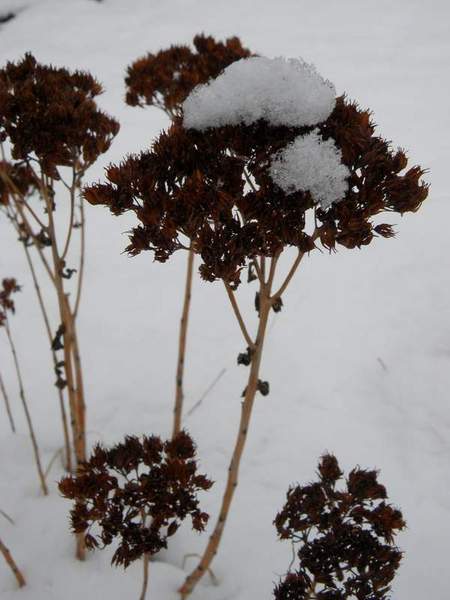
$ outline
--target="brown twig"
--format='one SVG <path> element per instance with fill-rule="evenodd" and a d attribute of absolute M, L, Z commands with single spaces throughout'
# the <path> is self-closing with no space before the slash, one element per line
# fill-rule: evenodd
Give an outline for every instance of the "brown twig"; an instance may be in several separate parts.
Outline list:
<path fill-rule="evenodd" d="M 187 335 L 191 297 L 192 293 L 193 268 L 194 262 L 194 252 L 191 247 L 188 252 L 188 261 L 186 275 L 185 289 L 182 313 L 180 324 L 178 353 L 176 377 L 176 387 L 175 396 L 174 415 L 172 437 L 175 437 L 181 430 L 182 413 L 184 396 L 183 383 Z"/>
<path fill-rule="evenodd" d="M 236 300 L 235 295 L 228 282 L 224 281 L 224 284 L 230 301 L 237 320 L 245 340 L 249 348 L 253 349 L 255 345 L 249 334 L 243 319 Z"/>
<path fill-rule="evenodd" d="M 12 431 L 14 434 L 16 431 L 15 425 L 11 409 L 8 395 L 2 378 L 1 373 L 0 374 L 0 390 L 4 399 L 5 406 L 8 417 Z"/>
<path fill-rule="evenodd" d="M 2 541 L 0 538 L 0 551 L 3 555 L 8 565 L 11 569 L 15 576 L 19 587 L 24 587 L 26 584 L 25 578 L 15 562 L 9 550 Z"/>

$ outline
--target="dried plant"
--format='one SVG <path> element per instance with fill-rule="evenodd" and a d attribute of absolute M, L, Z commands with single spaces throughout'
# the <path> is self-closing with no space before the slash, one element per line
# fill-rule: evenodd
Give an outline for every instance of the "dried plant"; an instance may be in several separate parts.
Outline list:
<path fill-rule="evenodd" d="M 171 118 L 181 114 L 181 105 L 195 86 L 217 76 L 225 67 L 238 60 L 251 55 L 250 51 L 242 46 L 240 39 L 236 37 L 229 38 L 224 42 L 218 42 L 212 36 L 196 35 L 193 40 L 194 51 L 188 46 L 172 46 L 155 54 L 150 53 L 134 62 L 128 69 L 125 81 L 127 87 L 126 102 L 132 106 L 142 106 L 146 105 L 159 107 Z"/>
<path fill-rule="evenodd" d="M 128 68 L 125 82 L 127 87 L 126 102 L 132 106 L 155 106 L 164 111 L 172 120 L 181 113 L 181 104 L 196 85 L 215 77 L 232 62 L 250 56 L 250 51 L 242 46 L 238 37 L 227 39 L 225 43 L 217 42 L 212 36 L 196 35 L 193 40 L 194 52 L 187 46 L 173 46 L 156 54 L 149 54 L 137 60 Z M 183 384 L 186 359 L 186 345 L 192 290 L 193 273 L 195 252 L 189 248 L 182 311 L 180 324 L 177 363 L 175 382 L 175 397 L 172 436 L 177 435 L 181 429 L 184 394 Z"/>
<path fill-rule="evenodd" d="M 0 135 L 3 157 L 0 167 L 0 205 L 13 225 L 24 248 L 33 279 L 51 348 L 64 428 L 67 464 L 70 469 L 69 438 L 62 392 L 66 389 L 68 397 L 74 449 L 78 464 L 86 459 L 85 436 L 85 403 L 82 370 L 76 324 L 82 291 L 85 255 L 85 220 L 83 200 L 79 192 L 85 172 L 110 145 L 119 128 L 116 121 L 98 109 L 95 99 L 102 91 L 101 85 L 88 73 L 41 65 L 28 53 L 21 62 L 7 64 L 0 72 Z M 36 275 L 31 248 L 35 250 L 55 290 L 59 308 L 58 321 L 52 324 Z M 53 213 L 61 202 L 69 207 L 69 216 L 66 230 L 60 230 Z M 73 233 L 76 229 L 80 234 L 80 246 L 75 268 L 67 262 L 72 259 Z M 82 549 L 78 547 L 78 556 L 82 557 Z M 6 156 L 9 149 L 10 161 Z"/>
<path fill-rule="evenodd" d="M 0 537 L 0 552 L 3 556 L 6 562 L 12 571 L 16 579 L 17 583 L 19 587 L 25 587 L 26 583 L 25 579 L 21 571 L 14 560 L 9 549 L 3 542 Z"/>
<path fill-rule="evenodd" d="M 0 328 L 5 330 L 14 363 L 19 389 L 20 396 L 26 419 L 32 445 L 41 488 L 44 495 L 48 495 L 48 490 L 41 462 L 39 449 L 26 397 L 23 378 L 18 356 L 10 327 L 9 314 L 15 314 L 15 303 L 12 296 L 21 290 L 14 278 L 8 279 L 3 279 L 0 291 Z M 7 408 L 10 415 L 10 409 L 7 404 Z"/>
<path fill-rule="evenodd" d="M 126 437 L 125 441 L 107 449 L 100 445 L 96 446 L 89 460 L 82 465 L 77 477 L 65 477 L 58 486 L 63 496 L 76 502 L 71 517 L 73 532 L 83 535 L 88 548 L 104 548 L 117 540 L 118 546 L 112 558 L 112 564 L 127 567 L 136 560 L 144 558 L 144 581 L 141 599 L 145 597 L 148 579 L 148 558 L 167 547 L 168 538 L 175 534 L 182 521 L 190 517 L 194 530 L 202 532 L 208 520 L 208 515 L 200 510 L 197 495 L 199 491 L 208 490 L 213 483 L 204 475 L 197 472 L 196 448 L 190 436 L 182 431 L 171 440 L 164 442 L 156 436 L 138 438 L 133 436 Z"/>
<path fill-rule="evenodd" d="M 154 142 L 151 150 L 127 158 L 119 165 L 110 165 L 106 172 L 108 182 L 92 185 L 84 190 L 85 197 L 92 205 L 106 205 L 114 215 L 133 212 L 138 222 L 131 233 L 127 251 L 133 256 L 150 249 L 157 261 L 164 262 L 176 251 L 190 249 L 201 257 L 200 274 L 207 281 L 222 280 L 247 346 L 239 362 L 251 367 L 244 395 L 238 434 L 231 460 L 222 505 L 217 523 L 201 561 L 180 590 L 183 597 L 188 595 L 208 568 L 217 551 L 237 484 L 239 467 L 246 440 L 256 393 L 268 393 L 268 383 L 260 379 L 260 367 L 269 314 L 282 308 L 282 297 L 305 255 L 321 245 L 330 252 L 337 247 L 360 248 L 378 237 L 390 238 L 395 234 L 391 225 L 379 222 L 380 212 L 416 212 L 428 194 L 427 185 L 420 180 L 424 170 L 416 166 L 406 170 L 407 158 L 403 150 L 393 151 L 388 142 L 376 135 L 369 113 L 340 96 L 328 118 L 315 126 L 315 135 L 334 143 L 348 172 L 348 189 L 341 200 L 324 209 L 309 191 L 285 191 L 272 180 L 270 169 L 273 158 L 299 136 L 310 134 L 314 127 L 275 126 L 263 120 L 247 125 L 210 127 L 202 131 L 184 128 L 182 117 L 175 118 L 173 125 Z M 256 335 L 251 335 L 239 308 L 235 293 L 245 268 L 248 274 L 248 281 L 258 281 L 255 305 L 259 321 Z M 279 258 L 288 246 L 297 248 L 298 254 L 286 276 L 275 286 Z M 308 228 L 307 222 L 314 222 L 313 230 Z"/>
<path fill-rule="evenodd" d="M 390 587 L 403 555 L 393 542 L 396 534 L 406 526 L 401 512 L 386 502 L 387 497 L 386 488 L 377 481 L 377 472 L 356 468 L 351 471 L 343 486 L 337 488 L 338 483 L 343 483 L 343 474 L 334 455 L 326 454 L 321 459 L 318 466 L 318 481 L 304 486 L 297 485 L 289 489 L 286 503 L 274 521 L 280 539 L 289 540 L 300 547 L 296 553 L 300 565 L 291 573 L 292 563 L 287 576 L 275 587 L 274 596 L 275 600 L 342 600 L 354 598 L 360 600 L 388 600 Z"/>

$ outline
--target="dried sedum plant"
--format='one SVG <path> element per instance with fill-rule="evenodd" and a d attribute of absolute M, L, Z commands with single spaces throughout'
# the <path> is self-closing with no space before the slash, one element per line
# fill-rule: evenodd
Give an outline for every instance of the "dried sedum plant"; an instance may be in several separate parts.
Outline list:
<path fill-rule="evenodd" d="M 354 598 L 360 600 L 385 600 L 389 598 L 390 587 L 403 555 L 393 542 L 396 534 L 406 526 L 401 512 L 386 502 L 387 497 L 386 488 L 377 481 L 377 471 L 362 470 L 358 467 L 352 470 L 342 487 L 343 474 L 335 456 L 326 453 L 321 459 L 318 466 L 318 481 L 304 486 L 297 485 L 289 489 L 286 503 L 274 521 L 279 537 L 290 541 L 300 547 L 296 553 L 299 563 L 294 573 L 290 571 L 275 589 L 273 597 L 277 600 L 344 600 Z"/>
<path fill-rule="evenodd" d="M 85 172 L 109 146 L 120 128 L 116 121 L 97 108 L 96 98 L 102 91 L 101 85 L 88 73 L 39 64 L 30 53 L 17 63 L 9 62 L 0 72 L 0 136 L 2 155 L 0 166 L 0 207 L 10 220 L 25 250 L 52 351 L 53 363 L 60 400 L 65 438 L 67 468 L 71 469 L 71 451 L 62 390 L 66 390 L 69 404 L 73 443 L 77 463 L 85 461 L 85 405 L 83 379 L 76 323 L 81 296 L 85 256 L 85 220 L 83 200 L 79 192 Z M 59 314 L 54 324 L 47 309 L 34 262 L 37 255 L 52 284 L 58 301 Z M 68 214 L 68 221 L 66 225 L 54 214 L 60 204 Z M 74 230 L 79 232 L 79 249 L 73 254 Z"/>
<path fill-rule="evenodd" d="M 187 46 L 173 46 L 156 54 L 150 54 L 137 60 L 128 68 L 125 82 L 127 87 L 126 102 L 132 106 L 155 106 L 164 111 L 172 120 L 182 112 L 181 106 L 191 92 L 198 84 L 206 82 L 215 77 L 230 64 L 242 58 L 250 56 L 250 51 L 242 46 L 241 41 L 235 37 L 227 39 L 225 43 L 217 42 L 212 36 L 196 35 L 193 40 L 194 52 Z M 178 353 L 175 383 L 175 397 L 172 436 L 177 435 L 181 429 L 184 394 L 183 385 L 186 356 L 187 335 L 190 309 L 195 252 L 190 249 L 188 254 L 184 295 L 179 333 Z"/>
<path fill-rule="evenodd" d="M 193 528 L 199 532 L 203 531 L 209 516 L 199 509 L 198 492 L 209 489 L 213 483 L 204 475 L 198 473 L 195 443 L 184 430 L 171 440 L 164 442 L 157 436 L 141 437 L 127 436 L 125 440 L 109 449 L 97 445 L 88 461 L 83 464 L 76 477 L 65 477 L 58 486 L 63 496 L 76 502 L 71 514 L 73 532 L 83 535 L 88 548 L 104 548 L 117 540 L 118 545 L 111 562 L 126 568 L 135 560 L 144 558 L 144 581 L 141 599 L 145 597 L 148 579 L 148 558 L 167 546 L 168 538 L 175 534 L 182 521 L 189 517 Z"/>
<path fill-rule="evenodd" d="M 14 278 L 4 278 L 0 290 L 0 328 L 5 330 L 14 363 L 15 370 L 19 387 L 19 392 L 26 419 L 27 424 L 33 449 L 34 457 L 39 478 L 41 489 L 44 495 L 48 495 L 48 490 L 44 471 L 42 467 L 39 449 L 28 405 L 23 378 L 18 355 L 11 331 L 10 320 L 9 314 L 15 314 L 15 303 L 13 299 L 13 294 L 17 293 L 21 289 Z M 3 383 L 0 379 L 7 412 L 14 432 L 15 428 L 8 397 Z"/>
<path fill-rule="evenodd" d="M 207 281 L 222 280 L 247 347 L 238 362 L 251 367 L 242 403 L 240 423 L 218 519 L 202 559 L 180 590 L 182 597 L 188 596 L 209 567 L 217 551 L 237 485 L 239 468 L 257 392 L 269 393 L 268 382 L 260 380 L 260 366 L 270 311 L 281 311 L 282 297 L 305 255 L 321 246 L 330 251 L 340 246 L 350 249 L 366 246 L 379 237 L 391 238 L 394 234 L 391 224 L 380 222 L 380 214 L 416 212 L 427 196 L 428 189 L 421 179 L 423 171 L 418 165 L 407 169 L 407 158 L 402 150 L 393 150 L 388 142 L 377 135 L 369 113 L 341 95 L 330 107 L 328 116 L 316 123 L 298 108 L 298 126 L 292 125 L 292 110 L 289 125 L 279 124 L 278 86 L 263 84 L 261 94 L 251 97 L 251 105 L 243 116 L 241 108 L 229 100 L 241 89 L 243 76 L 248 72 L 246 61 L 254 61 L 255 81 L 260 72 L 276 81 L 280 61 L 267 59 L 261 62 L 251 57 L 234 63 L 211 83 L 196 89 L 185 102 L 189 109 L 188 123 L 196 123 L 196 128 L 188 128 L 185 115 L 176 117 L 171 127 L 157 138 L 150 150 L 127 158 L 121 164 L 109 166 L 106 172 L 107 181 L 90 186 L 84 190 L 85 197 L 92 205 L 106 205 L 115 216 L 130 212 L 135 215 L 137 223 L 131 233 L 127 252 L 133 256 L 150 249 L 157 261 L 164 262 L 177 251 L 188 250 L 201 257 L 200 274 Z M 288 73 L 293 78 L 300 100 L 310 89 L 329 98 L 331 84 L 320 77 L 313 67 L 301 61 L 287 61 L 284 85 L 289 86 Z M 235 293 L 246 270 L 248 282 L 257 281 L 258 287 L 255 300 L 258 322 L 256 334 L 251 335 L 240 310 Z M 276 284 L 280 256 L 290 247 L 297 248 L 297 256 L 287 274 Z M 283 102 L 295 103 L 296 96 L 283 89 Z M 225 77 L 229 83 L 228 94 L 221 81 Z M 233 125 L 222 125 L 226 114 Z M 311 147 L 317 161 L 309 161 Z M 230 69 L 236 77 L 229 77 Z"/>

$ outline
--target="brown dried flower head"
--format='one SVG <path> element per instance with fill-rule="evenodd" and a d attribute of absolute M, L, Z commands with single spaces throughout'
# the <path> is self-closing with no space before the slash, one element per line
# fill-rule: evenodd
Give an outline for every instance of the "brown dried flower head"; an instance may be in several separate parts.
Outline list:
<path fill-rule="evenodd" d="M 181 118 L 176 119 L 168 131 L 161 134 L 150 151 L 129 157 L 119 165 L 112 165 L 106 170 L 107 182 L 90 186 L 85 191 L 85 197 L 92 204 L 105 204 L 115 216 L 130 211 L 135 213 L 138 223 L 132 230 L 127 251 L 133 256 L 144 250 L 152 250 L 157 261 L 165 261 L 176 251 L 190 244 L 203 260 L 199 270 L 204 279 L 211 281 L 220 278 L 236 285 L 240 282 L 240 271 L 254 258 L 260 256 L 270 257 L 291 245 L 307 252 L 314 249 L 317 238 L 326 249 L 334 249 L 337 243 L 350 249 L 367 245 L 377 236 L 392 237 L 393 231 L 389 224 L 375 224 L 373 218 L 383 212 L 403 213 L 417 210 L 427 195 L 427 185 L 420 180 L 424 170 L 416 166 L 405 171 L 407 160 L 403 150 L 393 151 L 388 142 L 375 135 L 369 113 L 340 96 L 328 119 L 316 127 L 323 140 L 332 138 L 342 155 L 342 161 L 350 172 L 348 190 L 341 201 L 324 210 L 316 205 L 308 191 L 285 192 L 274 183 L 269 173 L 272 156 L 299 136 L 311 132 L 312 127 L 297 127 L 273 126 L 262 120 L 254 124 L 211 128 L 201 131 L 185 129 Z M 316 224 L 316 234 L 307 230 L 306 215 L 311 210 Z"/>
<path fill-rule="evenodd" d="M 196 35 L 193 40 L 194 51 L 188 46 L 172 46 L 155 54 L 150 53 L 134 62 L 127 70 L 127 76 L 125 80 L 127 88 L 126 101 L 130 106 L 140 106 L 149 105 L 161 108 L 170 115 L 179 114 L 181 104 L 195 86 L 217 76 L 221 71 L 234 61 L 250 56 L 250 51 L 242 46 L 238 37 L 228 38 L 225 43 L 219 42 L 210 36 Z"/>
<path fill-rule="evenodd" d="M 7 312 L 15 313 L 15 304 L 12 295 L 20 291 L 21 287 L 19 286 L 14 278 L 5 278 L 2 282 L 2 286 L 0 289 L 0 327 L 5 325 L 4 324 L 7 319 Z"/>
<path fill-rule="evenodd" d="M 10 201 L 11 191 L 16 189 L 21 196 L 26 197 L 30 195 L 36 188 L 36 183 L 31 170 L 28 165 L 19 163 L 13 164 L 7 161 L 0 161 L 0 208 L 9 206 Z"/>
<path fill-rule="evenodd" d="M 403 555 L 394 543 L 394 536 L 406 526 L 401 512 L 386 502 L 387 495 L 385 487 L 377 481 L 377 472 L 355 468 L 349 475 L 342 490 L 336 487 L 343 477 L 336 458 L 328 454 L 321 458 L 318 469 L 319 481 L 303 486 L 298 485 L 289 489 L 286 504 L 274 520 L 280 539 L 288 539 L 301 546 L 297 553 L 299 564 L 296 571 L 288 573 L 282 582 L 275 588 L 274 597 L 278 600 L 305 600 L 313 596 L 319 600 L 343 600 L 353 598 L 360 600 L 387 600 L 390 586 Z"/>
<path fill-rule="evenodd" d="M 12 159 L 19 160 L 37 159 L 44 173 L 54 179 L 59 179 L 57 167 L 77 165 L 84 170 L 95 161 L 100 154 L 106 152 L 119 129 L 119 123 L 98 109 L 95 99 L 102 91 L 102 87 L 90 73 L 79 71 L 71 72 L 64 68 L 42 65 L 37 62 L 33 55 L 28 53 L 19 63 L 8 62 L 0 72 L 0 141 L 10 140 Z"/>
<path fill-rule="evenodd" d="M 190 517 L 193 528 L 199 532 L 203 530 L 208 520 L 208 515 L 200 510 L 197 492 L 211 488 L 212 483 L 205 475 L 197 473 L 196 448 L 190 436 L 182 430 L 173 440 L 164 442 L 157 436 L 143 437 L 127 436 L 124 441 L 109 449 L 97 444 L 90 459 L 82 466 L 78 475 L 65 477 L 58 486 L 63 496 L 74 501 L 75 505 L 71 512 L 73 533 L 84 533 L 86 544 L 91 549 L 110 545 L 115 539 L 119 544 L 112 559 L 113 564 L 126 566 L 145 555 L 151 555 L 166 547 L 168 538 L 174 534 L 183 520 Z"/>

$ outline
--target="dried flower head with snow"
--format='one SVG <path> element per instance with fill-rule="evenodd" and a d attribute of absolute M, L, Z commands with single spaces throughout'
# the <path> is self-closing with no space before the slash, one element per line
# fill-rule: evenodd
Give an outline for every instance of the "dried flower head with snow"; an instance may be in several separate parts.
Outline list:
<path fill-rule="evenodd" d="M 238 37 L 229 38 L 224 42 L 218 42 L 212 36 L 196 35 L 193 40 L 194 51 L 187 46 L 172 46 L 155 54 L 150 53 L 134 62 L 128 69 L 125 81 L 127 87 L 126 102 L 132 106 L 141 106 L 145 105 L 156 106 L 162 109 L 172 117 L 180 112 L 182 103 L 190 93 L 194 87 L 215 77 L 230 64 L 242 58 L 250 56 L 250 51 L 242 46 Z"/>
<path fill-rule="evenodd" d="M 188 434 L 182 430 L 174 439 L 164 442 L 158 436 L 142 437 L 127 436 L 125 440 L 109 449 L 97 445 L 88 461 L 80 466 L 78 475 L 65 477 L 58 486 L 63 496 L 76 502 L 71 514 L 73 532 L 84 534 L 87 547 L 92 548 L 109 546 L 115 539 L 119 543 L 112 560 L 113 564 L 126 566 L 145 555 L 152 555 L 167 547 L 168 538 L 174 534 L 183 520 L 190 516 L 193 529 L 202 532 L 208 520 L 208 515 L 199 509 L 198 492 L 209 489 L 213 483 L 204 475 L 197 472 L 195 444 Z"/>
<path fill-rule="evenodd" d="M 249 58 L 232 64 L 215 80 L 194 90 L 184 103 L 185 116 L 176 119 L 168 131 L 161 134 L 150 150 L 107 168 L 107 182 L 91 186 L 85 190 L 85 197 L 91 204 L 105 204 L 116 215 L 132 210 L 139 221 L 131 232 L 128 252 L 134 256 L 144 250 L 152 250 L 157 261 L 165 261 L 176 251 L 190 246 L 203 259 L 199 270 L 205 280 L 222 279 L 235 286 L 240 282 L 240 271 L 256 258 L 278 256 L 286 246 L 295 246 L 303 253 L 314 249 L 318 239 L 327 250 L 339 244 L 351 249 L 369 244 L 375 236 L 392 237 L 391 225 L 373 219 L 381 213 L 416 211 L 427 196 L 427 185 L 420 180 L 424 170 L 417 166 L 405 171 L 407 160 L 403 150 L 393 151 L 388 142 L 376 135 L 369 113 L 342 97 L 334 98 L 334 87 L 303 62 Z M 307 228 L 308 221 L 314 221 L 315 229 Z M 305 219 L 309 211 L 313 219 Z"/>
<path fill-rule="evenodd" d="M 336 92 L 333 84 L 322 78 L 313 65 L 297 59 L 270 58 L 255 56 L 239 60 L 227 67 L 221 75 L 206 84 L 196 87 L 183 104 L 184 123 L 185 127 L 201 130 L 239 124 L 250 125 L 262 120 L 273 126 L 288 126 L 297 127 L 314 125 L 325 120 L 331 113 L 335 104 Z"/>
<path fill-rule="evenodd" d="M 337 485 L 344 477 L 337 460 L 332 454 L 321 457 L 318 468 L 319 481 L 303 486 L 298 485 L 289 489 L 286 504 L 274 520 L 280 539 L 290 540 L 299 547 L 296 554 L 300 562 L 295 572 L 289 572 L 275 590 L 274 595 L 275 600 L 306 600 L 312 597 L 322 600 L 342 600 L 347 599 L 370 600 L 387 600 L 391 584 L 403 555 L 394 543 L 394 536 L 406 526 L 401 512 L 386 502 L 387 495 L 385 487 L 377 481 L 377 471 L 369 471 L 358 468 L 353 469 L 346 480 L 344 489 L 337 489 Z"/>

